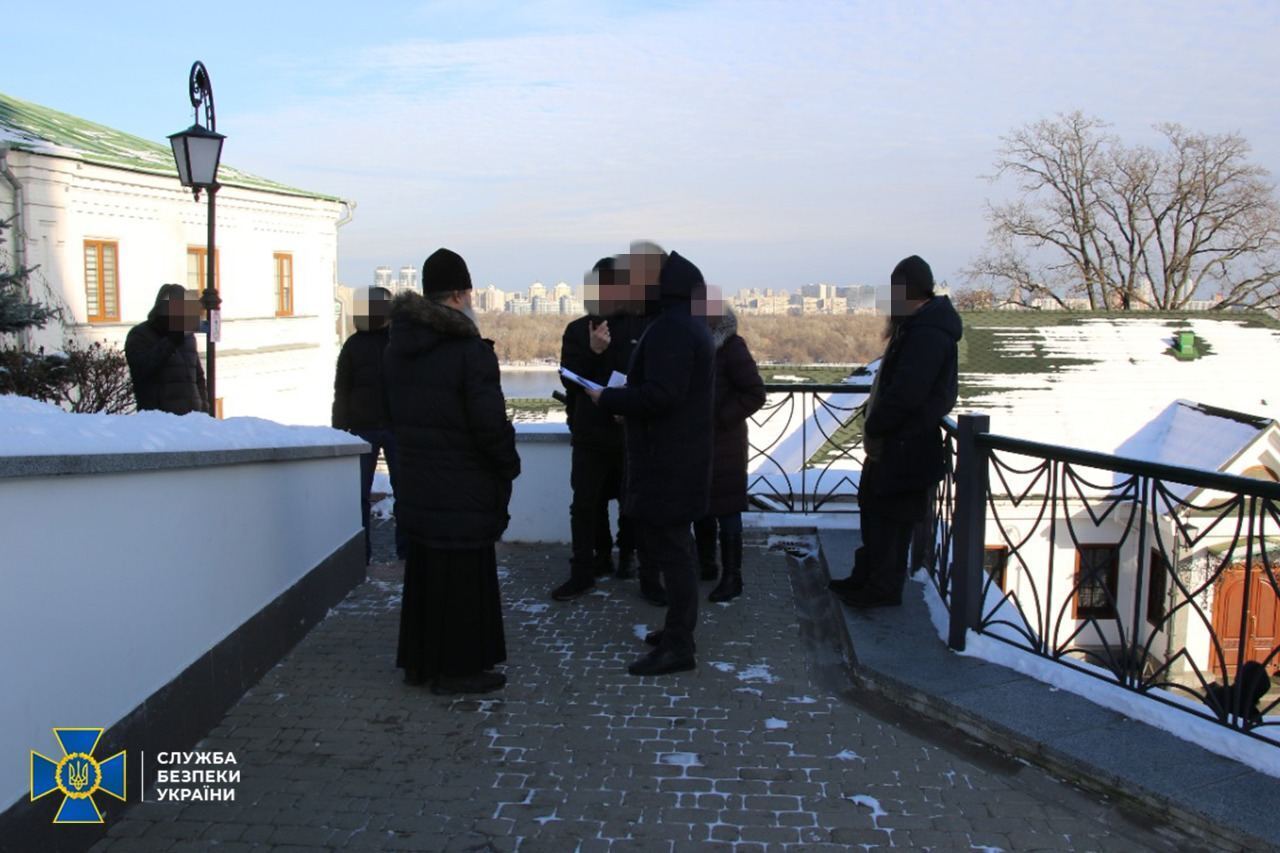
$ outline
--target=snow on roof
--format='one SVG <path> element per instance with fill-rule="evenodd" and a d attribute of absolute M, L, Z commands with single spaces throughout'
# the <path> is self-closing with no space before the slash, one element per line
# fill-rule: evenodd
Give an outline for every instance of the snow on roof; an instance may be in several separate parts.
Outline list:
<path fill-rule="evenodd" d="M 1259 314 L 1098 315 L 1033 312 L 980 312 L 962 315 L 966 328 L 961 345 L 961 396 L 954 412 L 978 411 L 990 414 L 992 433 L 1091 450 L 1198 467 L 1217 454 L 1195 438 L 1221 428 L 1225 438 L 1236 435 L 1235 427 L 1223 427 L 1224 419 L 1193 413 L 1188 406 L 1202 404 L 1271 420 L 1280 419 L 1280 371 L 1259 367 L 1280 363 L 1280 322 Z M 1181 361 L 1169 354 L 1176 330 L 1193 330 L 1203 354 L 1194 360 Z M 1156 441 L 1156 431 L 1167 427 L 1168 447 Z M 1182 411 L 1172 405 L 1178 400 L 1189 401 Z"/>
<path fill-rule="evenodd" d="M 105 166 L 176 177 L 177 173 L 170 146 L 133 135 L 43 106 L 0 93 L 0 143 L 6 143 L 12 148 L 45 155 L 76 159 Z M 342 201 L 336 197 L 305 191 L 247 173 L 223 163 L 219 168 L 218 177 L 222 185 L 332 201 Z"/>
<path fill-rule="evenodd" d="M 235 418 L 217 420 L 203 414 L 174 415 L 162 412 L 150 411 L 127 415 L 71 414 L 52 404 L 14 395 L 0 395 L 0 456 L 52 456 L 117 453 L 229 450 L 294 446 L 320 446 L 361 443 L 359 439 L 345 432 L 325 427 L 285 425 L 257 418 Z"/>

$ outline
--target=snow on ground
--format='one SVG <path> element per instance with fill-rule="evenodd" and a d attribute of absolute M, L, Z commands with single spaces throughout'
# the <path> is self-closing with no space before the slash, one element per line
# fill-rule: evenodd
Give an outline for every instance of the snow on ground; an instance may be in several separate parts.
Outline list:
<path fill-rule="evenodd" d="M 1161 729 L 1208 750 L 1235 760 L 1271 776 L 1280 777 L 1280 747 L 1269 747 L 1253 738 L 1236 732 L 1206 718 L 1164 704 L 1115 684 L 1110 683 L 1008 644 L 996 638 L 970 630 L 967 635 L 965 651 L 959 653 L 1008 667 L 1052 686 L 1074 693 L 1108 709 Z M 949 615 L 938 592 L 926 575 L 920 573 L 912 579 L 923 585 L 926 603 L 938 635 L 945 641 L 948 635 Z M 1202 704 L 1186 696 L 1162 690 L 1160 696 L 1193 712 L 1206 710 Z M 1280 733 L 1264 730 L 1257 732 L 1274 740 L 1280 738 Z M 1090 668 L 1089 664 L 1077 662 L 1083 668 Z M 988 611 L 992 601 L 988 598 Z"/>
<path fill-rule="evenodd" d="M 123 415 L 69 413 L 52 404 L 12 395 L 0 395 L 0 456 L 51 456 L 120 453 L 199 451 L 355 444 L 361 441 L 343 431 L 317 426 L 291 426 L 257 418 L 238 417 L 219 420 L 197 413 L 180 416 L 152 411 Z"/>

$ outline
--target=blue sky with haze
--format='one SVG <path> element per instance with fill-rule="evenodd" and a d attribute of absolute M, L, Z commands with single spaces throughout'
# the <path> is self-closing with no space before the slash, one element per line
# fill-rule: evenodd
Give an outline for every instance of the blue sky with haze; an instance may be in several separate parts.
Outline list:
<path fill-rule="evenodd" d="M 576 282 L 598 256 L 623 250 L 629 238 L 650 237 L 688 256 L 728 291 L 745 286 L 795 287 L 808 282 L 882 283 L 898 258 L 918 252 L 955 286 L 985 241 L 984 203 L 1009 191 L 986 181 L 1001 135 L 1024 123 L 1075 109 L 1100 116 L 1128 141 L 1156 141 L 1150 126 L 1166 120 L 1210 132 L 1240 131 L 1254 144 L 1254 161 L 1280 175 L 1280 78 L 1270 60 L 1280 33 L 1280 3 L 1083 2 L 789 3 L 717 2 L 577 3 L 217 2 L 213 23 L 179 17 L 182 4 L 21 4 L 7 11 L 3 92 L 158 140 L 191 122 L 184 89 L 190 63 L 201 58 L 211 71 L 227 163 L 278 180 L 355 200 L 356 218 L 340 232 L 340 280 L 365 285 L 377 264 L 415 264 L 443 244 L 466 256 L 476 283 L 521 289 L 534 280 Z"/>

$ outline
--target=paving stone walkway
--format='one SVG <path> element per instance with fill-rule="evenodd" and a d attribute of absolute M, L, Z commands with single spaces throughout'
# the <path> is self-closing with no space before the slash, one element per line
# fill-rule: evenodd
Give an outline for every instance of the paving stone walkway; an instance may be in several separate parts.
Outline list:
<path fill-rule="evenodd" d="M 457 850 L 639 851 L 910 848 L 939 851 L 1091 850 L 1122 851 L 1196 849 L 1172 829 L 1145 827 L 1114 807 L 939 729 L 863 701 L 832 676 L 831 642 L 793 587 L 793 565 L 759 534 L 747 545 L 747 595 L 731 604 L 703 607 L 696 672 L 638 680 L 624 670 L 646 648 L 640 639 L 663 613 L 637 598 L 634 582 L 605 581 L 589 597 L 557 604 L 546 595 L 566 571 L 566 547 L 500 545 L 508 648 L 507 689 L 481 698 L 448 698 L 403 685 L 394 664 L 400 585 L 395 565 L 383 564 L 237 705 L 198 748 L 234 752 L 242 777 L 233 802 L 135 804 L 93 850 L 126 853 L 154 851 Z"/>

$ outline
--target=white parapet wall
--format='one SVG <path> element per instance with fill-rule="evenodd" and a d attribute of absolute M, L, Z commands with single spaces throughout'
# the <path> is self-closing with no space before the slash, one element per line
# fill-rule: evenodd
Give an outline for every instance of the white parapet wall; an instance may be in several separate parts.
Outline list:
<path fill-rule="evenodd" d="M 291 428 L 215 421 L 202 415 L 95 416 L 56 414 L 0 396 L 0 422 L 13 415 L 0 429 L 0 666 L 0 757 L 0 812 L 28 794 L 26 758 L 30 749 L 60 758 L 52 727 L 112 727 L 341 550 L 350 563 L 352 541 L 360 532 L 358 453 L 367 445 L 328 428 Z M 38 452 L 60 442 L 75 450 L 74 431 L 82 425 L 94 439 L 94 446 L 120 452 Z M 160 445 L 174 446 L 186 434 L 183 449 L 148 451 L 124 433 L 131 429 Z M 363 576 L 363 546 L 359 547 L 357 574 Z M 209 449 L 198 448 L 203 433 Z"/>
<path fill-rule="evenodd" d="M 516 423 L 517 448 L 521 461 L 521 474 L 514 483 L 509 509 L 510 523 L 503 537 L 505 541 L 563 543 L 570 542 L 569 509 L 572 497 L 570 478 L 572 453 L 568 428 L 565 423 Z M 616 514 L 616 501 L 610 507 Z"/>

